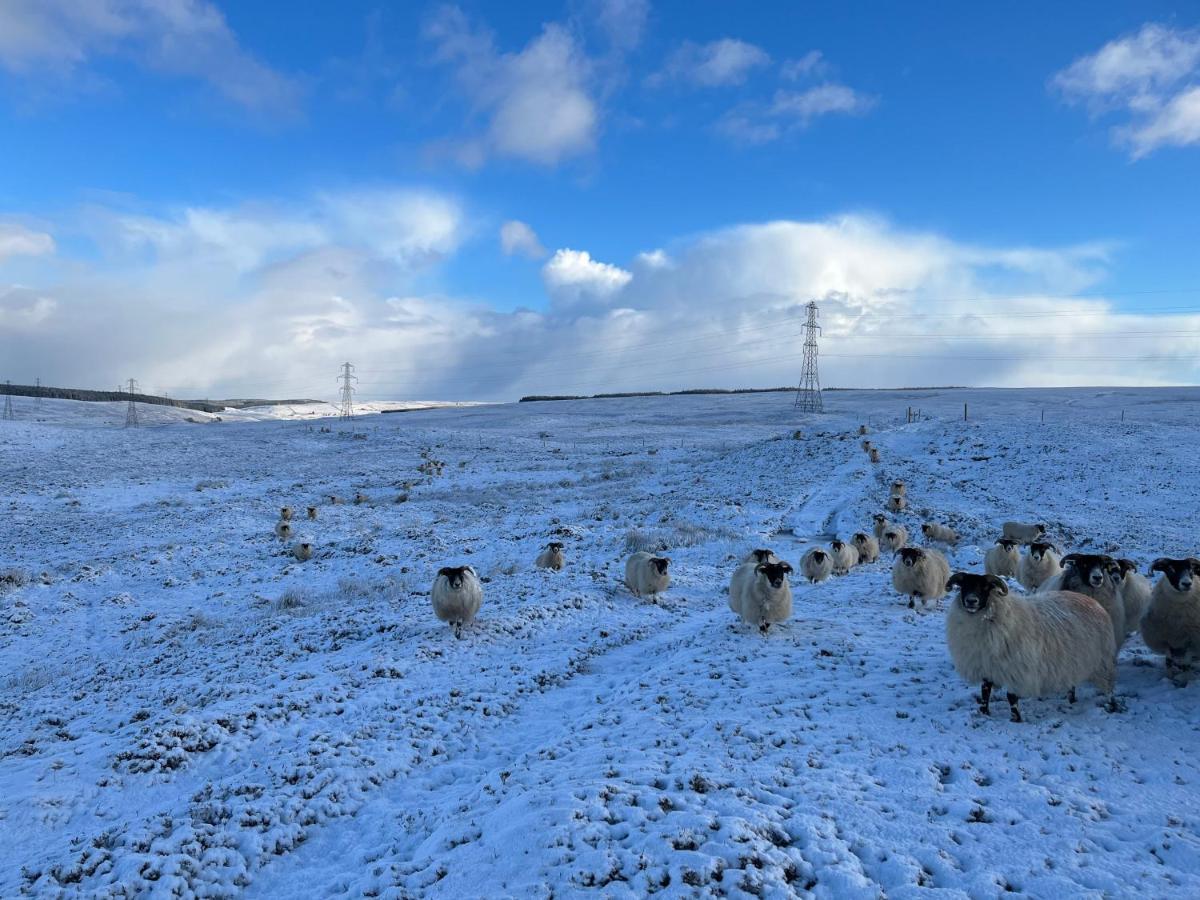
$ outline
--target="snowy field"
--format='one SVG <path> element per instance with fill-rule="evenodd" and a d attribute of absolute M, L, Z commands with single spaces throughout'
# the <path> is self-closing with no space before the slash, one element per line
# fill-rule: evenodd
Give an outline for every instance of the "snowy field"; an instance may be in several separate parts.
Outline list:
<path fill-rule="evenodd" d="M 829 393 L 824 417 L 798 418 L 787 394 L 652 398 L 486 406 L 369 417 L 357 424 L 360 437 L 285 420 L 131 429 L 85 427 L 100 405 L 58 402 L 53 424 L 0 421 L 0 778 L 0 896 L 311 897 L 785 897 L 1200 896 L 1200 678 L 1179 689 L 1135 635 L 1120 654 L 1116 715 L 1087 687 L 1073 707 L 1060 698 L 1022 702 L 1025 724 L 1011 724 L 1002 700 L 984 718 L 947 657 L 942 612 L 914 613 L 891 591 L 887 560 L 815 586 L 797 585 L 794 619 L 764 636 L 733 621 L 724 592 L 736 560 L 754 546 L 771 546 L 795 565 L 808 542 L 868 529 L 894 477 L 907 481 L 912 509 L 896 518 L 914 530 L 927 517 L 949 522 L 964 536 L 951 565 L 977 570 L 1003 519 L 1043 520 L 1066 547 L 1150 560 L 1199 552 L 1200 389 Z M 439 566 L 471 563 L 485 580 L 484 610 L 460 642 L 431 613 L 427 591 Z M 638 546 L 661 546 L 672 559 L 673 585 L 656 605 L 621 588 L 624 557 Z M 281 505 L 317 504 L 318 519 L 296 522 L 318 555 L 298 564 L 271 532 Z M 539 546 L 552 538 L 566 543 L 567 569 L 558 575 L 531 567 Z M 884 460 L 871 466 L 853 431 L 869 418 Z M 330 506 L 326 497 L 359 492 L 370 502 Z M 905 425 L 910 404 L 931 418 Z"/>

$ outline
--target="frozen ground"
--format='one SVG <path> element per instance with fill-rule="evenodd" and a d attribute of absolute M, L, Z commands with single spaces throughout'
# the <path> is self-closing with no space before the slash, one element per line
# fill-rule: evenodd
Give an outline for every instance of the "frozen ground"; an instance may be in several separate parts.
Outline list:
<path fill-rule="evenodd" d="M 942 614 L 914 614 L 892 593 L 885 561 L 817 586 L 797 586 L 794 620 L 763 637 L 734 623 L 723 592 L 737 556 L 765 544 L 796 562 L 808 539 L 865 528 L 895 476 L 907 480 L 914 509 L 900 520 L 945 519 L 966 536 L 952 563 L 977 568 L 1002 519 L 1037 517 L 1071 548 L 1118 550 L 1144 564 L 1155 556 L 1196 554 L 1200 390 L 832 392 L 820 420 L 798 420 L 786 395 L 649 398 L 475 407 L 369 418 L 356 437 L 287 421 L 122 430 L 0 421 L 0 572 L 0 680 L 0 896 L 510 897 L 647 896 L 991 897 L 1006 892 L 1043 896 L 1200 897 L 1200 681 L 1177 689 L 1135 636 L 1121 654 L 1118 689 L 1126 711 L 1110 716 L 1088 688 L 1074 707 L 1056 699 L 1023 702 L 1026 724 L 980 715 L 944 650 Z M 438 566 L 470 562 L 486 580 L 482 617 L 460 642 L 431 615 L 426 591 Z M 634 545 L 663 545 L 673 561 L 674 584 L 658 605 L 634 599 L 618 585 L 624 557 Z M 271 532 L 279 506 L 315 504 L 320 516 L 298 526 L 319 548 L 314 560 L 296 564 Z M 533 555 L 550 537 L 567 543 L 568 568 L 560 575 L 533 570 Z M 884 462 L 869 465 L 852 430 L 869 417 Z M 359 491 L 372 502 L 331 506 L 324 497 Z M 906 405 L 933 418 L 906 426 Z"/>

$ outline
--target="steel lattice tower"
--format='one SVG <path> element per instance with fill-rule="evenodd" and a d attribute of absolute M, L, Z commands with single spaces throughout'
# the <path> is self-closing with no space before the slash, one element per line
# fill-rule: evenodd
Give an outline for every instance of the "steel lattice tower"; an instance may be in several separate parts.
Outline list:
<path fill-rule="evenodd" d="M 818 307 L 814 300 L 807 304 L 807 318 L 804 326 L 805 336 L 803 347 L 803 363 L 802 374 L 794 405 L 795 409 L 804 412 L 823 412 L 823 405 L 818 368 L 818 351 L 817 336 L 821 331 L 821 327 L 817 324 L 818 314 Z"/>
<path fill-rule="evenodd" d="M 139 427 L 140 424 L 134 397 L 137 386 L 135 379 L 130 378 L 128 381 L 128 390 L 129 396 L 126 419 L 124 428 Z"/>
<path fill-rule="evenodd" d="M 11 420 L 15 418 L 11 397 L 11 381 L 6 381 L 5 400 L 2 418 L 5 420 Z"/>
<path fill-rule="evenodd" d="M 354 389 L 351 381 L 357 381 L 357 377 L 352 374 L 354 366 L 347 361 L 342 367 L 342 373 L 338 380 L 342 382 L 341 393 L 341 401 L 339 417 L 343 419 L 352 419 L 354 414 L 352 400 Z"/>

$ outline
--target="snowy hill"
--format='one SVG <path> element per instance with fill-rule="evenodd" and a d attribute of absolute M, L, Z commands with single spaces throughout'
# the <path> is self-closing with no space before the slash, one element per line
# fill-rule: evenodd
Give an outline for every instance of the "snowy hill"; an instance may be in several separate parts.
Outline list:
<path fill-rule="evenodd" d="M 963 537 L 951 565 L 978 571 L 1003 519 L 1042 520 L 1066 547 L 1135 558 L 1196 555 L 1200 389 L 1078 389 L 827 393 L 826 415 L 797 417 L 786 394 L 648 398 L 480 406 L 373 417 L 358 437 L 271 418 L 201 427 L 87 429 L 69 414 L 1 422 L 0 673 L 0 895 L 611 897 L 671 896 L 986 897 L 1009 891 L 1041 896 L 1200 897 L 1199 678 L 1179 689 L 1135 634 L 1120 654 L 1117 714 L 1087 687 L 1072 707 L 1062 698 L 1024 700 L 1025 724 L 1009 723 L 1002 701 L 984 718 L 945 650 L 943 612 L 915 613 L 891 590 L 888 559 L 814 586 L 795 584 L 795 616 L 765 636 L 734 621 L 724 591 L 738 558 L 765 545 L 795 564 L 812 540 L 868 529 L 894 477 L 907 481 L 912 509 L 896 517 L 914 530 L 928 518 L 952 524 Z M 482 613 L 460 642 L 431 613 L 427 591 L 440 566 L 471 563 L 485 580 Z M 672 585 L 657 604 L 634 598 L 619 583 L 630 547 L 661 547 L 671 559 Z M 317 546 L 315 559 L 297 563 L 272 531 L 282 505 L 297 507 L 296 534 Z M 550 538 L 567 544 L 564 572 L 535 571 L 531 560 Z M 883 460 L 872 466 L 859 447 L 857 425 L 868 420 Z M 369 502 L 331 504 L 362 491 Z M 929 418 L 906 425 L 907 406 Z"/>

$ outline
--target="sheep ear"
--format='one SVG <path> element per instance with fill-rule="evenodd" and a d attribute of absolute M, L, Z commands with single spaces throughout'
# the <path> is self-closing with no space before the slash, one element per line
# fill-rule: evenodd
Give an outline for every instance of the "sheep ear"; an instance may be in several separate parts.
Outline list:
<path fill-rule="evenodd" d="M 1166 572 L 1169 565 L 1170 560 L 1166 558 L 1157 558 L 1151 565 L 1148 572 L 1152 575 L 1157 572 L 1161 571 Z"/>
<path fill-rule="evenodd" d="M 793 569 L 788 562 L 780 562 L 779 565 L 781 570 L 785 573 L 792 573 Z"/>
<path fill-rule="evenodd" d="M 1200 574 L 1200 559 L 1192 557 L 1188 557 L 1187 560 L 1190 564 L 1194 574 Z"/>
<path fill-rule="evenodd" d="M 443 567 L 439 569 L 438 575 L 441 576 L 449 577 L 453 575 L 453 570 L 449 567 Z"/>
<path fill-rule="evenodd" d="M 985 578 L 987 584 L 991 586 L 993 591 L 998 593 L 1003 596 L 1009 594 L 1009 589 L 1005 581 L 998 576 L 990 575 Z"/>
<path fill-rule="evenodd" d="M 966 573 L 959 572 L 952 575 L 948 580 L 946 584 L 947 591 L 948 590 L 961 586 L 964 580 L 964 576 Z"/>
<path fill-rule="evenodd" d="M 1075 553 L 1064 555 L 1059 562 L 1066 565 L 1074 565 L 1079 558 L 1079 554 Z"/>
<path fill-rule="evenodd" d="M 760 573 L 765 572 L 766 568 L 766 563 L 760 563 L 755 566 L 755 572 Z"/>

